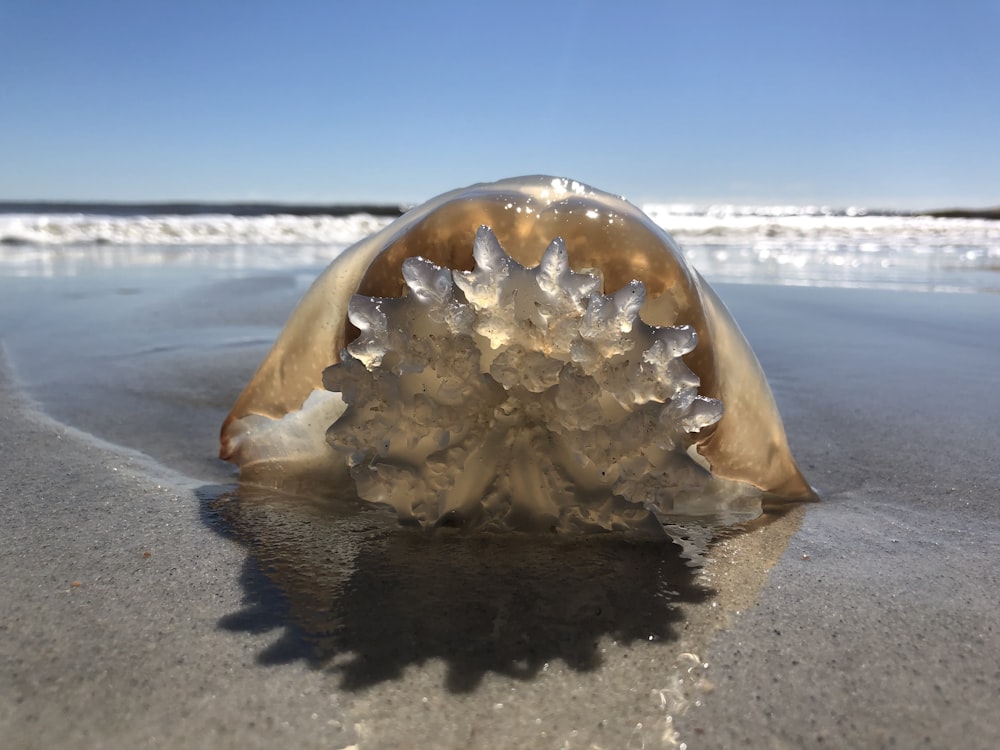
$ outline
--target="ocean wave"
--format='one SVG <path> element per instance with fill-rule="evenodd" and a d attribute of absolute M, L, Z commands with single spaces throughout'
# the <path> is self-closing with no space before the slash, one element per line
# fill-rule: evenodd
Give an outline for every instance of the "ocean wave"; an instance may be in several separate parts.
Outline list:
<path fill-rule="evenodd" d="M 835 210 L 812 206 L 708 206 L 649 204 L 642 209 L 679 242 L 690 262 L 711 280 L 756 283 L 880 286 L 899 288 L 997 290 L 1000 285 L 1000 222 L 974 218 L 947 218 L 873 212 L 860 208 Z M 387 225 L 393 217 L 360 213 L 346 216 L 275 214 L 256 215 L 214 214 L 113 215 L 82 213 L 0 213 L 0 273 L 7 275 L 72 275 L 93 268 L 169 265 L 245 269 L 267 269 L 321 267 L 347 247 Z"/>
<path fill-rule="evenodd" d="M 268 214 L 259 216 L 239 216 L 230 214 L 122 216 L 91 214 L 0 214 L 0 243 L 7 245 L 273 245 L 296 244 L 350 244 L 382 228 L 392 221 L 392 217 L 357 214 L 343 217 L 315 215 Z"/>
<path fill-rule="evenodd" d="M 707 238 L 724 238 L 728 240 L 772 241 L 776 240 L 856 243 L 871 242 L 881 245 L 904 246 L 914 244 L 984 245 L 1000 243 L 1000 223 L 991 220 L 971 218 L 943 218 L 926 215 L 871 213 L 864 209 L 848 209 L 837 211 L 812 207 L 752 207 L 722 206 L 693 210 L 683 206 L 653 205 L 644 206 L 644 212 L 683 244 L 685 239 L 700 242 Z"/>

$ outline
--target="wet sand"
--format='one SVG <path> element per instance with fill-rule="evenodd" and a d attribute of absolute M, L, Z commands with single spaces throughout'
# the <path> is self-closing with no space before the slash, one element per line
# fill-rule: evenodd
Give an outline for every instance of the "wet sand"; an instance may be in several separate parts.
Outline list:
<path fill-rule="evenodd" d="M 218 423 L 302 288 L 289 275 L 200 279 L 197 287 L 136 274 L 111 280 L 7 280 L 0 291 L 0 333 L 6 350 L 0 368 L 0 556 L 5 574 L 0 581 L 0 744 L 4 747 L 415 747 L 839 747 L 1000 746 L 1000 475 L 995 456 L 1000 440 L 1000 297 L 722 285 L 719 290 L 754 346 L 774 387 L 796 456 L 825 500 L 716 543 L 703 570 L 689 568 L 677 547 L 608 539 L 544 544 L 496 538 L 472 543 L 456 535 L 429 540 L 387 528 L 379 517 L 342 516 L 274 501 L 227 503 L 224 492 L 233 474 L 211 458 Z"/>

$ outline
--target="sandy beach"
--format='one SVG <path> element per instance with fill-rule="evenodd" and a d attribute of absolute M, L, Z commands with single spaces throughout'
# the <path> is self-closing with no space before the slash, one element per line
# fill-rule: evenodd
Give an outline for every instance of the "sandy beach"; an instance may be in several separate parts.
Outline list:
<path fill-rule="evenodd" d="M 67 279 L 4 279 L 0 291 L 0 499 L 2 503 L 0 606 L 0 745 L 6 748 L 232 747 L 489 748 L 945 747 L 992 748 L 1000 745 L 1000 474 L 996 462 L 1000 408 L 1000 296 L 981 294 L 939 294 L 724 284 L 717 287 L 757 352 L 778 399 L 795 455 L 824 501 L 717 541 L 703 570 L 691 569 L 676 546 L 615 539 L 555 541 L 421 537 L 391 529 L 380 517 L 330 514 L 326 509 L 273 501 L 226 503 L 235 475 L 214 457 L 218 424 L 308 281 L 294 273 L 186 276 L 175 283 L 160 270 Z"/>

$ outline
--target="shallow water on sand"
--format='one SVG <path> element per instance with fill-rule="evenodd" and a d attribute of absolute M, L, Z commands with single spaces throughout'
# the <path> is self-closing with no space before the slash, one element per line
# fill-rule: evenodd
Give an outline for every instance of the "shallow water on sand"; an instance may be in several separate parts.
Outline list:
<path fill-rule="evenodd" d="M 243 606 L 219 619 L 218 628 L 233 634 L 277 633 L 255 653 L 258 665 L 307 664 L 331 676 L 338 691 L 396 700 L 416 682 L 430 699 L 475 694 L 510 714 L 519 704 L 516 684 L 527 694 L 551 680 L 562 686 L 618 680 L 633 648 L 641 650 L 656 698 L 642 697 L 641 709 L 608 711 L 588 725 L 586 706 L 557 713 L 562 730 L 550 721 L 522 727 L 526 743 L 548 736 L 673 737 L 670 721 L 701 693 L 697 652 L 727 615 L 710 603 L 720 592 L 699 566 L 712 535 L 706 533 L 684 544 L 615 535 L 569 539 L 465 534 L 444 530 L 434 535 L 399 528 L 390 514 L 245 490 L 234 495 L 235 470 L 215 458 L 220 423 L 318 268 L 282 270 L 136 266 L 92 270 L 76 276 L 0 278 L 0 328 L 5 358 L 21 387 L 56 419 L 109 442 L 142 452 L 201 485 L 194 499 L 205 528 L 239 544 L 247 552 L 242 569 L 230 572 L 243 591 Z M 368 734 L 391 737 L 399 728 L 380 707 L 368 706 L 357 713 Z M 774 535 L 779 549 L 795 524 Z M 753 573 L 759 587 L 766 564 Z M 699 610 L 703 625 L 690 629 Z M 532 711 L 530 700 L 516 711 Z"/>
<path fill-rule="evenodd" d="M 522 534 L 468 534 L 446 529 L 430 534 L 414 529 L 400 529 L 388 512 L 352 510 L 320 503 L 308 507 L 296 499 L 243 490 L 208 502 L 208 509 L 220 520 L 222 530 L 250 551 L 246 575 L 263 574 L 269 585 L 251 587 L 255 594 L 244 611 L 231 616 L 222 626 L 238 630 L 260 622 L 262 609 L 288 622 L 283 637 L 258 657 L 265 663 L 306 659 L 316 667 L 329 669 L 346 689 L 358 689 L 400 677 L 409 666 L 440 659 L 447 667 L 446 688 L 454 693 L 474 690 L 489 672 L 528 681 L 557 660 L 573 671 L 587 672 L 601 667 L 600 641 L 610 639 L 624 646 L 638 642 L 677 641 L 684 624 L 680 604 L 704 602 L 712 593 L 679 545 L 622 535 L 538 538 Z"/>
<path fill-rule="evenodd" d="M 135 663 L 156 639 L 129 641 L 136 622 L 123 629 L 99 619 L 85 632 L 75 625 L 112 605 L 147 620 L 167 591 L 200 575 L 208 586 L 172 605 L 187 617 L 156 683 L 189 685 L 201 668 L 185 664 L 211 629 L 214 649 L 233 647 L 212 691 L 242 696 L 225 720 L 244 724 L 247 705 L 290 716 L 318 690 L 361 747 L 437 746 L 644 747 L 771 745 L 862 744 L 874 735 L 901 745 L 966 736 L 971 746 L 995 746 L 996 626 L 997 474 L 992 457 L 997 440 L 998 303 L 993 295 L 947 295 L 723 285 L 717 287 L 754 346 L 772 383 L 802 467 L 825 495 L 782 558 L 796 519 L 716 542 L 706 569 L 691 568 L 676 546 L 609 537 L 532 546 L 523 539 L 417 535 L 376 514 L 346 515 L 266 497 L 228 501 L 235 473 L 215 458 L 219 425 L 318 267 L 307 264 L 282 270 L 213 269 L 183 265 L 105 269 L 72 277 L 0 278 L 0 340 L 20 385 L 55 418 L 121 446 L 138 449 L 197 481 L 198 497 L 183 495 L 157 525 L 144 526 L 154 495 L 93 496 L 97 484 L 69 483 L 64 498 L 43 495 L 65 518 L 41 512 L 16 535 L 17 549 L 61 549 L 34 562 L 51 577 L 96 556 L 114 561 L 120 581 L 144 575 L 135 591 L 122 584 L 69 614 L 32 579 L 16 599 L 31 611 L 12 624 L 13 633 L 57 632 L 69 639 L 59 685 L 78 678 L 91 695 L 93 664 L 72 660 L 94 646 L 84 632 L 113 641 L 125 664 L 104 655 L 98 695 L 127 702 Z M 170 568 L 139 573 L 113 556 L 141 539 L 159 543 L 151 563 L 170 558 Z M 25 706 L 51 705 L 99 738 L 106 729 L 67 703 L 28 689 Z M 169 710 L 154 684 L 145 704 L 127 703 L 140 723 Z M 29 671 L 45 669 L 42 648 L 26 654 Z M 316 738 L 307 714 L 295 737 Z M 103 536 L 91 528 L 96 518 L 113 525 Z M 104 591 L 88 578 L 81 593 Z M 218 535 L 239 543 L 236 556 Z M 111 533 L 128 520 L 128 535 Z"/>
<path fill-rule="evenodd" d="M 262 358 L 305 287 L 293 273 L 244 275 L 221 271 L 139 267 L 73 277 L 0 279 L 0 330 L 7 359 L 21 385 L 55 418 L 112 442 L 140 450 L 170 466 L 199 479 L 219 481 L 232 473 L 216 459 L 218 429 L 230 406 Z"/>

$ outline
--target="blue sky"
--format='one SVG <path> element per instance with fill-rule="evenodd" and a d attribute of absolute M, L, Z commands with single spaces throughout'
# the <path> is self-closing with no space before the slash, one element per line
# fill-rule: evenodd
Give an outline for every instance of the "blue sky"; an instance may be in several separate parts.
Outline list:
<path fill-rule="evenodd" d="M 0 7 L 0 199 L 162 200 L 415 201 L 473 182 L 540 171 L 572 177 L 639 201 L 790 203 L 908 207 L 1000 205 L 1000 0 L 792 2 L 441 2 L 138 2 L 4 0 Z"/>

